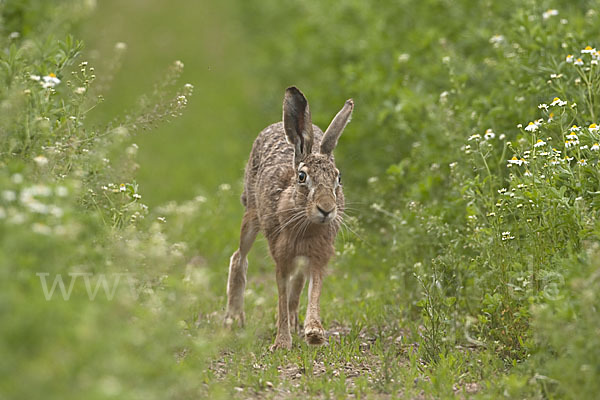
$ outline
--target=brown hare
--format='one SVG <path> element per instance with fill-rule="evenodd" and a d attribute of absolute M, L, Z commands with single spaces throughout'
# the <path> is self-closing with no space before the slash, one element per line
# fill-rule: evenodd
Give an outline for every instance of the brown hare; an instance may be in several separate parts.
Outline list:
<path fill-rule="evenodd" d="M 244 294 L 248 262 L 247 255 L 259 231 L 266 236 L 271 254 L 276 264 L 276 278 L 278 289 L 278 311 L 277 334 L 271 349 L 290 349 L 292 344 L 290 324 L 297 333 L 299 329 L 298 309 L 299 301 L 307 277 L 309 281 L 307 314 L 304 325 L 304 332 L 307 343 L 317 345 L 326 342 L 320 319 L 320 298 L 325 268 L 334 251 L 334 241 L 340 226 L 344 205 L 340 174 L 335 165 L 332 153 L 342 132 L 350 119 L 354 105 L 353 100 L 347 100 L 324 133 L 320 128 L 312 124 L 308 101 L 300 90 L 292 86 L 286 90 L 283 105 L 283 121 L 269 126 L 260 133 L 254 142 L 246 168 L 244 188 L 241 200 L 246 209 L 242 220 L 239 250 L 235 251 L 230 260 L 227 290 L 228 299 L 225 323 L 230 326 L 236 320 L 244 324 Z"/>

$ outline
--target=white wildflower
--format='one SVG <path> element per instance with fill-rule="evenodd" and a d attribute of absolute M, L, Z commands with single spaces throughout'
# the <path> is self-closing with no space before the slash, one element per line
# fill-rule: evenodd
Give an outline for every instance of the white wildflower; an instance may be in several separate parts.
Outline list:
<path fill-rule="evenodd" d="M 554 9 L 549 9 L 543 13 L 542 16 L 544 20 L 551 18 L 552 16 L 556 16 L 559 14 L 558 10 Z"/>
<path fill-rule="evenodd" d="M 55 190 L 57 196 L 62 197 L 66 197 L 68 194 L 68 190 L 66 187 L 62 186 L 58 186 Z"/>
<path fill-rule="evenodd" d="M 527 131 L 531 132 L 535 132 L 539 127 L 535 122 L 529 122 L 528 126 L 524 128 Z"/>
<path fill-rule="evenodd" d="M 23 181 L 23 176 L 19 173 L 15 173 L 11 178 L 12 182 L 16 184 L 21 184 Z"/>
<path fill-rule="evenodd" d="M 509 160 L 508 161 L 509 164 L 514 164 L 519 165 L 519 166 L 523 164 L 523 160 L 521 159 L 519 159 L 515 156 L 513 156 L 513 158 Z"/>
<path fill-rule="evenodd" d="M 581 51 L 582 54 L 591 54 L 596 53 L 596 49 L 588 45 L 583 49 Z"/>
<path fill-rule="evenodd" d="M 493 46 L 497 48 L 504 42 L 505 42 L 505 37 L 502 35 L 497 35 L 499 34 L 492 36 L 489 40 L 489 41 Z"/>
<path fill-rule="evenodd" d="M 50 74 L 43 77 L 42 80 L 43 78 L 42 86 L 45 88 L 52 88 L 59 84 L 62 80 L 58 79 L 54 73 L 50 73 Z"/>
<path fill-rule="evenodd" d="M 33 232 L 39 234 L 46 235 L 50 235 L 52 232 L 51 228 L 44 224 L 38 223 L 33 223 L 31 227 Z"/>
<path fill-rule="evenodd" d="M 565 147 L 568 148 L 573 147 L 578 144 L 578 141 L 572 140 L 569 140 L 565 141 Z"/>
<path fill-rule="evenodd" d="M 491 130 L 493 129 L 488 129 L 485 131 L 484 138 L 487 140 L 493 139 L 495 137 L 495 133 Z"/>
<path fill-rule="evenodd" d="M 45 156 L 41 155 L 34 157 L 33 159 L 34 161 L 38 166 L 42 167 L 48 164 L 48 160 Z"/>
<path fill-rule="evenodd" d="M 541 139 L 538 139 L 536 143 L 534 145 L 535 148 L 543 146 L 547 143 Z"/>
<path fill-rule="evenodd" d="M 407 62 L 410 58 L 410 54 L 407 53 L 403 53 L 399 55 L 397 59 L 398 63 L 403 63 Z"/>
<path fill-rule="evenodd" d="M 502 239 L 503 241 L 510 240 L 514 239 L 515 237 L 511 235 L 511 232 L 509 231 L 504 231 L 506 232 L 502 232 Z"/>
<path fill-rule="evenodd" d="M 14 191 L 10 190 L 3 190 L 2 192 L 2 196 L 5 201 L 10 202 L 16 200 L 16 194 Z"/>

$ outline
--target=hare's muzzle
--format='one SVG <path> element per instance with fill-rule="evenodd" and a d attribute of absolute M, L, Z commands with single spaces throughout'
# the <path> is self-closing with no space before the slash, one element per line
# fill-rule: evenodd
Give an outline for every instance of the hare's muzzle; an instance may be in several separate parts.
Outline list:
<path fill-rule="evenodd" d="M 336 216 L 337 212 L 335 203 L 326 203 L 324 204 L 316 204 L 315 209 L 312 216 L 313 222 L 323 224 L 328 223 L 333 220 Z"/>

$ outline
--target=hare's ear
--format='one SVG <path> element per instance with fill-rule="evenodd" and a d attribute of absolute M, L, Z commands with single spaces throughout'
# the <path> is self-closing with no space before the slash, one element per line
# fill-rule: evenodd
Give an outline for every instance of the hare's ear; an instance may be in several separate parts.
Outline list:
<path fill-rule="evenodd" d="M 313 133 L 311 117 L 308 102 L 302 92 L 294 86 L 286 89 L 283 105 L 283 122 L 286 135 L 288 142 L 294 145 L 295 153 L 294 161 L 297 164 L 307 155 L 311 153 L 313 144 Z"/>
<path fill-rule="evenodd" d="M 354 107 L 354 103 L 352 99 L 348 99 L 343 107 L 334 118 L 325 132 L 320 147 L 320 152 L 323 154 L 330 155 L 336 146 L 339 138 L 348 122 L 350 121 L 351 115 Z"/>

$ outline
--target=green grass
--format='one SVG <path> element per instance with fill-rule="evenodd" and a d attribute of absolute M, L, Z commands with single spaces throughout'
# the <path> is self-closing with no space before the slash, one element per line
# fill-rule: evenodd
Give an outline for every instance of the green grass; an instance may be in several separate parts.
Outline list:
<path fill-rule="evenodd" d="M 582 68 L 565 60 L 587 46 L 598 46 L 597 1 L 568 3 L 521 1 L 496 2 L 388 0 L 376 3 L 357 0 L 315 2 L 262 0 L 207 2 L 141 0 L 118 2 L 11 0 L 0 3 L 0 81 L 0 290 L 0 397 L 5 398 L 339 398 L 593 398 L 598 391 L 598 302 L 599 172 L 596 130 L 600 73 L 586 54 Z M 355 98 L 356 111 L 336 150 L 337 165 L 343 173 L 351 227 L 338 236 L 336 256 L 329 266 L 321 301 L 328 344 L 309 348 L 297 334 L 291 351 L 268 352 L 275 335 L 277 288 L 266 241 L 259 237 L 249 257 L 245 327 L 227 331 L 222 325 L 229 258 L 237 247 L 242 208 L 240 203 L 243 169 L 253 141 L 261 128 L 280 119 L 283 90 L 296 83 L 309 98 L 314 122 L 324 128 L 347 97 Z M 75 282 L 71 300 L 43 298 L 39 272 L 52 277 L 84 272 L 95 285 L 101 278 L 126 273 L 128 283 L 119 286 L 112 300 L 101 294 L 91 301 L 82 277 Z M 62 81 L 49 90 L 40 84 L 54 72 Z M 555 97 L 568 101 L 565 106 L 537 107 Z M 566 143 L 572 125 L 578 126 L 577 145 Z M 535 131 L 522 129 L 542 117 Z M 306 311 L 306 292 L 299 314 Z"/>

